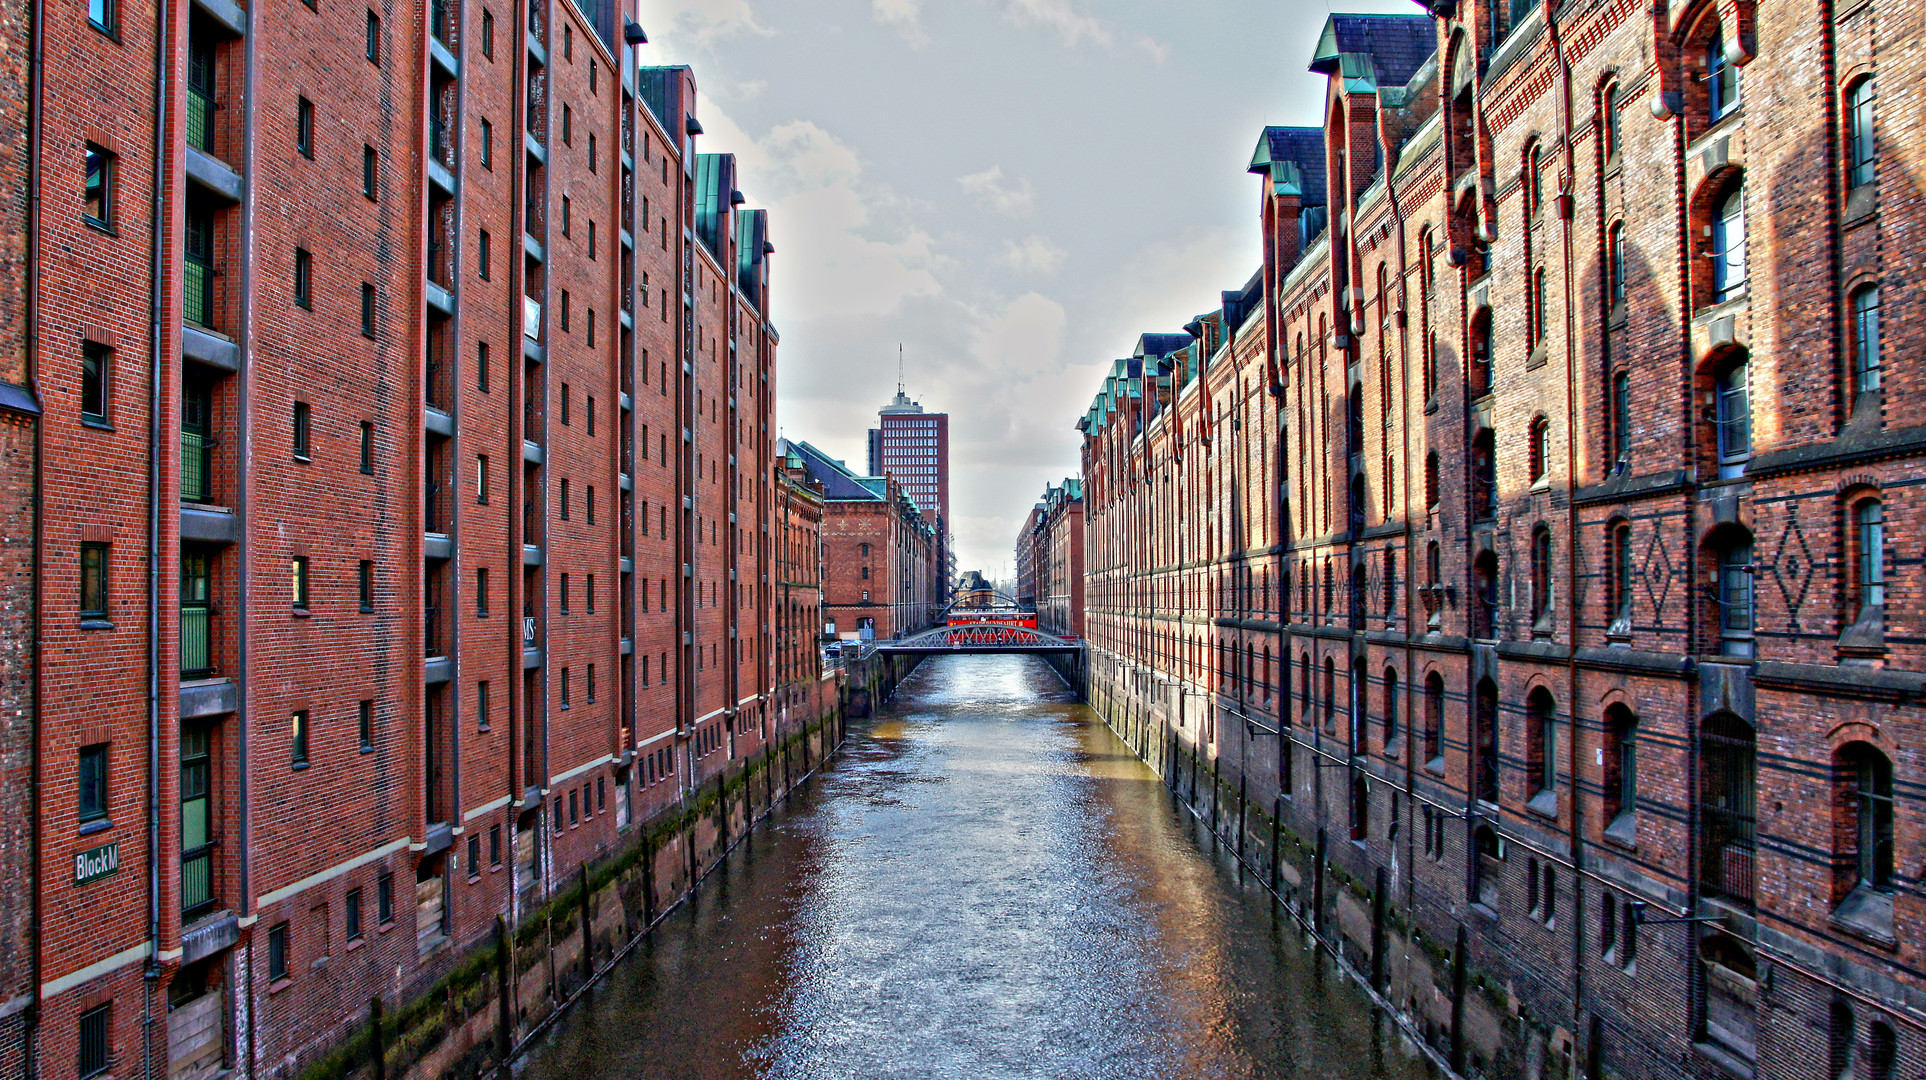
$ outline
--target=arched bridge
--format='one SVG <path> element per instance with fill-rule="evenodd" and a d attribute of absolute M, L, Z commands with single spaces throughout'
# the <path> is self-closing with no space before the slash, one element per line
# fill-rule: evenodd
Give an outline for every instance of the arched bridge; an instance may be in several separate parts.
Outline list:
<path fill-rule="evenodd" d="M 1079 640 L 1060 637 L 1028 627 L 999 625 L 954 625 L 934 628 L 905 638 L 878 643 L 877 651 L 905 654 L 1017 652 L 1040 653 L 1076 653 L 1082 648 Z"/>

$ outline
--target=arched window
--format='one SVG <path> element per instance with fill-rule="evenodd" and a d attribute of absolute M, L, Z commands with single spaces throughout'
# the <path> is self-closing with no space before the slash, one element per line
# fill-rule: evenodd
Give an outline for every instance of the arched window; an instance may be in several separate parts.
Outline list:
<path fill-rule="evenodd" d="M 1530 343 L 1534 349 L 1544 340 L 1548 332 L 1547 271 L 1541 267 L 1534 274 L 1531 287 L 1531 296 Z"/>
<path fill-rule="evenodd" d="M 1726 366 L 1716 377 L 1714 388 L 1715 401 L 1713 417 L 1717 432 L 1720 478 L 1741 477 L 1752 454 L 1750 412 L 1749 364 L 1746 357 L 1741 357 Z"/>
<path fill-rule="evenodd" d="M 1312 721 L 1312 682 L 1310 654 L 1307 652 L 1301 654 L 1299 682 L 1300 686 L 1300 702 L 1304 721 L 1308 726 Z"/>
<path fill-rule="evenodd" d="M 1752 656 L 1754 620 L 1754 573 L 1751 538 L 1743 533 L 1735 532 L 1720 537 L 1713 550 L 1717 576 L 1717 596 L 1719 608 L 1720 652 L 1725 655 Z"/>
<path fill-rule="evenodd" d="M 1423 754 L 1426 762 L 1442 765 L 1442 733 L 1444 724 L 1445 690 L 1443 679 L 1438 673 L 1434 672 L 1427 676 L 1425 687 L 1425 711 L 1423 737 Z"/>
<path fill-rule="evenodd" d="M 1474 797 L 1480 801 L 1498 804 L 1500 788 L 1498 709 L 1498 698 L 1495 684 L 1489 678 L 1479 682 L 1474 695 L 1472 717 L 1472 739 L 1476 759 L 1474 763 Z"/>
<path fill-rule="evenodd" d="M 1866 77 L 1853 84 L 1847 92 L 1847 137 L 1848 187 L 1856 188 L 1871 184 L 1875 178 L 1876 154 L 1874 120 L 1874 78 Z"/>
<path fill-rule="evenodd" d="M 1751 724 L 1730 713 L 1719 713 L 1707 719 L 1701 730 L 1700 851 L 1702 885 L 1708 894 L 1750 903 L 1753 897 L 1756 816 L 1755 812 L 1756 738 Z"/>
<path fill-rule="evenodd" d="M 1256 655 L 1254 645 L 1247 643 L 1245 648 L 1244 661 L 1244 668 L 1242 674 L 1242 680 L 1246 698 L 1250 697 L 1253 693 L 1256 670 Z"/>
<path fill-rule="evenodd" d="M 1529 150 L 1526 168 L 1527 205 L 1525 209 L 1528 220 L 1535 218 L 1543 212 L 1543 156 L 1541 147 L 1535 141 Z"/>
<path fill-rule="evenodd" d="M 1542 415 L 1534 417 L 1528 426 L 1528 467 L 1529 479 L 1534 484 L 1546 477 L 1549 453 L 1549 421 Z"/>
<path fill-rule="evenodd" d="M 1882 383 L 1880 307 L 1880 288 L 1870 284 L 1857 290 L 1852 295 L 1854 384 L 1857 393 L 1865 393 L 1879 389 Z"/>
<path fill-rule="evenodd" d="M 1497 563 L 1495 554 L 1486 550 L 1474 560 L 1471 575 L 1472 595 L 1471 600 L 1472 636 L 1483 641 L 1496 638 L 1496 615 L 1499 599 Z"/>
<path fill-rule="evenodd" d="M 1628 467 L 1631 444 L 1631 429 L 1632 425 L 1630 381 L 1629 370 L 1619 370 L 1612 374 L 1610 385 L 1610 453 L 1614 471 Z"/>
<path fill-rule="evenodd" d="M 1272 653 L 1268 645 L 1263 649 L 1260 688 L 1262 699 L 1267 706 L 1272 698 Z"/>
<path fill-rule="evenodd" d="M 1747 286 L 1747 250 L 1744 185 L 1736 185 L 1719 201 L 1712 224 L 1712 243 L 1711 247 L 1713 302 L 1723 302 L 1745 293 Z"/>
<path fill-rule="evenodd" d="M 1892 1028 L 1883 1021 L 1875 1021 L 1870 1025 L 1869 1048 L 1869 1071 L 1871 1080 L 1894 1080 L 1896 1075 L 1897 1055 L 1896 1037 Z"/>
<path fill-rule="evenodd" d="M 1490 392 L 1492 386 L 1490 349 L 1491 345 L 1491 314 L 1489 310 L 1481 310 L 1472 320 L 1469 339 L 1469 365 L 1467 371 L 1472 396 L 1477 397 Z"/>
<path fill-rule="evenodd" d="M 1495 516 L 1497 497 L 1495 434 L 1492 429 L 1487 428 L 1480 431 L 1473 439 L 1471 450 L 1471 479 L 1473 516 L 1475 520 L 1489 520 Z"/>
<path fill-rule="evenodd" d="M 1353 841 L 1361 842 L 1367 839 L 1369 811 L 1367 779 L 1362 770 L 1354 770 L 1350 803 L 1350 837 Z"/>
<path fill-rule="evenodd" d="M 1630 523 L 1621 520 L 1611 526 L 1608 541 L 1607 599 L 1609 618 L 1608 634 L 1629 635 L 1631 631 L 1634 604 L 1632 557 L 1632 536 Z"/>
<path fill-rule="evenodd" d="M 1877 613 L 1885 604 L 1884 514 L 1882 501 L 1870 497 L 1853 506 L 1853 545 L 1854 585 L 1857 596 L 1857 619 L 1863 620 Z"/>
<path fill-rule="evenodd" d="M 1602 793 L 1604 798 L 1603 814 L 1607 827 L 1607 835 L 1629 844 L 1635 841 L 1634 821 L 1637 786 L 1637 718 L 1622 705 L 1613 705 L 1605 713 Z"/>
<path fill-rule="evenodd" d="M 1892 764 L 1887 756 L 1868 743 L 1856 742 L 1841 749 L 1835 763 L 1835 784 L 1838 795 L 1835 805 L 1841 814 L 1834 833 L 1839 855 L 1835 865 L 1849 876 L 1840 891 L 1842 897 L 1857 888 L 1889 893 L 1893 887 L 1894 847 L 1894 811 L 1892 789 Z"/>
<path fill-rule="evenodd" d="M 1394 741 L 1399 731 L 1399 722 L 1398 677 L 1395 669 L 1387 667 L 1383 674 L 1384 745 L 1387 752 L 1394 750 Z"/>
<path fill-rule="evenodd" d="M 1605 156 L 1608 164 L 1616 160 L 1619 155 L 1621 147 L 1621 122 L 1620 89 L 1616 83 L 1605 89 L 1602 98 L 1603 131 Z"/>
<path fill-rule="evenodd" d="M 1534 796 L 1555 796 L 1557 785 L 1557 734 L 1555 701 L 1548 690 L 1538 687 L 1527 699 L 1528 764 Z"/>
<path fill-rule="evenodd" d="M 1551 628 L 1553 587 L 1552 536 L 1549 528 L 1541 525 L 1533 532 L 1531 544 L 1531 562 L 1532 612 L 1534 632 L 1548 632 Z"/>
<path fill-rule="evenodd" d="M 1624 222 L 1615 222 L 1610 226 L 1607 236 L 1607 253 L 1609 280 L 1609 302 L 1612 313 L 1619 311 L 1626 300 L 1627 286 L 1627 270 L 1624 229 Z"/>
<path fill-rule="evenodd" d="M 1829 1014 L 1828 1037 L 1829 1048 L 1826 1080 L 1851 1080 L 1855 1034 L 1855 1018 L 1850 1004 L 1843 1000 L 1836 999 L 1830 1004 Z"/>
<path fill-rule="evenodd" d="M 1715 123 L 1735 110 L 1741 103 L 1740 70 L 1726 59 L 1722 28 L 1714 30 L 1707 43 L 1705 58 L 1705 79 L 1708 98 L 1708 120 Z"/>
<path fill-rule="evenodd" d="M 1360 657 L 1353 665 L 1351 672 L 1349 702 L 1349 739 L 1352 755 L 1362 755 L 1366 749 L 1366 721 L 1368 710 L 1368 673 L 1365 660 Z"/>
<path fill-rule="evenodd" d="M 1502 848 L 1496 832 L 1489 824 L 1479 826 L 1474 835 L 1473 885 L 1472 900 L 1493 912 L 1497 912 L 1501 903 L 1502 868 Z"/>
<path fill-rule="evenodd" d="M 1425 500 L 1427 509 L 1435 511 L 1439 507 L 1440 495 L 1440 464 L 1438 454 L 1434 451 L 1427 455 L 1425 465 Z"/>
<path fill-rule="evenodd" d="M 1422 360 L 1422 373 L 1424 400 L 1429 403 L 1436 397 L 1438 384 L 1437 359 L 1437 336 L 1435 332 L 1427 335 Z"/>
<path fill-rule="evenodd" d="M 1335 734 L 1335 665 L 1333 657 L 1326 657 L 1323 669 L 1323 683 L 1322 706 L 1324 730 L 1329 734 Z"/>

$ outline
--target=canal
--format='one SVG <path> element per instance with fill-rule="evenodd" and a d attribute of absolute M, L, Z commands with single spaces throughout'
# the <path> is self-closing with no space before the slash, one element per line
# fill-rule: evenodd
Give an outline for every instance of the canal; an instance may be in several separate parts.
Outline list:
<path fill-rule="evenodd" d="M 1415 1078 L 1431 1073 L 1386 1023 L 1380 1028 L 1364 995 L 1311 953 L 1287 917 L 1274 921 L 1267 893 L 1243 880 L 1154 775 L 1035 657 L 941 656 L 923 662 L 874 720 L 852 722 L 844 752 L 742 844 L 536 1055 L 525 1075 L 540 1080 L 587 1077 L 816 1080 L 1199 1077 Z"/>

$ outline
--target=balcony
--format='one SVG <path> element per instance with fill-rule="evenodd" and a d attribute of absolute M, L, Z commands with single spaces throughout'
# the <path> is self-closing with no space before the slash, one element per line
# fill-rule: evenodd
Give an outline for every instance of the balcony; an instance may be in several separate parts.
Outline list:
<path fill-rule="evenodd" d="M 183 680 L 196 680 L 211 677 L 216 671 L 213 649 L 213 621 L 216 613 L 210 606 L 202 605 L 183 605 L 180 610 L 180 675 Z"/>
<path fill-rule="evenodd" d="M 213 451 L 220 444 L 217 439 L 201 430 L 185 427 L 182 431 L 180 477 L 181 498 L 183 502 L 202 504 L 215 503 L 220 501 L 214 490 L 212 460 Z"/>
<path fill-rule="evenodd" d="M 218 107 L 209 92 L 202 88 L 190 84 L 187 89 L 186 126 L 186 141 L 191 148 L 210 154 L 214 153 L 215 112 Z"/>
<path fill-rule="evenodd" d="M 205 258 L 190 254 L 185 257 L 183 264 L 183 315 L 189 324 L 211 331 L 216 329 L 214 319 L 214 269 Z"/>

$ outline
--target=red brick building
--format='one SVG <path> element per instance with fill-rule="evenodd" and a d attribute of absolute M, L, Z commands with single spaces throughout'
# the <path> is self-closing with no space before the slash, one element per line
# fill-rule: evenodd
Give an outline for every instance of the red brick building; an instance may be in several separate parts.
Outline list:
<path fill-rule="evenodd" d="M 799 455 L 788 451 L 776 460 L 777 517 L 771 529 L 777 540 L 774 568 L 776 597 L 775 647 L 778 709 L 787 717 L 814 720 L 812 713 L 827 695 L 818 690 L 825 676 L 821 653 L 824 640 L 822 529 L 824 506 L 821 485 L 810 479 Z M 788 450 L 779 439 L 778 450 Z"/>
<path fill-rule="evenodd" d="M 1019 603 L 1037 612 L 1039 629 L 1062 636 L 1081 638 L 1085 632 L 1085 545 L 1083 511 L 1083 481 L 1073 478 L 1046 487 L 1042 497 L 1032 510 L 1017 538 L 1016 555 Z"/>
<path fill-rule="evenodd" d="M 1917 961 L 1926 922 L 1910 873 L 1925 850 L 1915 785 L 1926 662 L 1909 628 L 1921 611 L 1908 552 L 1926 428 L 1912 401 L 1911 283 L 1894 242 L 1926 214 L 1909 176 L 1919 140 L 1906 112 L 1917 13 L 1887 5 L 1464 3 L 1406 16 L 1334 16 L 1312 49 L 1311 69 L 1329 77 L 1321 125 L 1264 130 L 1255 151 L 1264 266 L 1181 335 L 1148 334 L 1112 371 L 1084 419 L 1092 699 L 1221 824 L 1276 852 L 1279 887 L 1327 937 L 1370 969 L 1419 1035 L 1486 1075 L 1891 1077 L 1926 1065 L 1926 990 Z M 1394 923 L 1387 957 L 1373 959 L 1368 906 L 1382 898 Z M 1467 991 L 1451 996 L 1451 944 L 1460 933 Z"/>
<path fill-rule="evenodd" d="M 773 405 L 777 335 L 768 320 L 768 245 L 762 212 L 743 209 L 730 156 L 697 153 L 694 78 L 686 68 L 638 68 L 639 31 L 626 7 L 443 0 L 410 9 L 294 5 L 267 18 L 229 0 L 94 2 L 40 10 L 49 63 L 31 130 L 13 142 L 40 161 L 33 219 L 5 232 L 38 253 L 1 295 L 13 335 L 34 328 L 35 354 L 0 333 L 0 445 L 10 650 L 0 698 L 0 763 L 14 829 L 0 839 L 0 1066 L 41 1075 L 294 1075 L 363 1023 L 372 998 L 403 1002 L 593 861 L 634 840 L 635 828 L 778 736 Z"/>
<path fill-rule="evenodd" d="M 892 476 L 857 476 L 845 464 L 805 442 L 784 442 L 785 451 L 796 456 L 809 478 L 823 488 L 824 509 L 821 530 L 823 561 L 823 598 L 826 632 L 844 640 L 896 638 L 932 626 L 944 605 L 945 590 L 937 536 L 932 523 Z"/>

